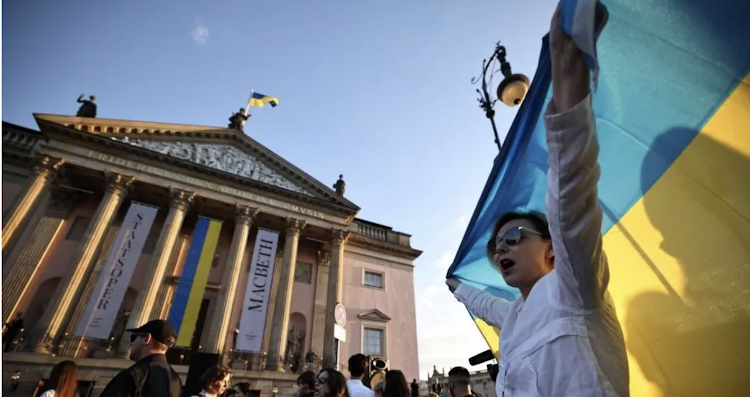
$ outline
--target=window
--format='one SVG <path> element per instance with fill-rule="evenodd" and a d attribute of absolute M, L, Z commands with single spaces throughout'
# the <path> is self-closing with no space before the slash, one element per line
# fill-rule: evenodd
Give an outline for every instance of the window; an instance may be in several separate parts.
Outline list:
<path fill-rule="evenodd" d="M 364 271 L 364 285 L 370 287 L 384 289 L 384 277 L 383 273 L 379 273 L 371 271 Z"/>
<path fill-rule="evenodd" d="M 81 240 L 91 220 L 91 217 L 76 216 L 72 224 L 67 233 L 65 238 L 68 240 L 77 241 Z"/>
<path fill-rule="evenodd" d="M 384 351 L 383 347 L 384 343 L 384 330 L 375 328 L 364 328 L 363 339 L 363 354 L 368 355 L 377 355 L 381 356 L 384 355 Z"/>
<path fill-rule="evenodd" d="M 308 263 L 297 263 L 295 271 L 295 277 L 293 281 L 308 284 L 312 284 L 312 264 Z"/>

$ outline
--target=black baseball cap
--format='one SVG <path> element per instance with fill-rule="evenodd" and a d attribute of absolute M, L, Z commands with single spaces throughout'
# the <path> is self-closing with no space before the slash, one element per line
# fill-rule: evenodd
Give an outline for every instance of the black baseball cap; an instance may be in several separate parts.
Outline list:
<path fill-rule="evenodd" d="M 170 347 L 176 338 L 176 333 L 172 325 L 167 320 L 152 320 L 138 328 L 125 330 L 128 332 L 143 334 L 150 334 L 153 339 Z"/>

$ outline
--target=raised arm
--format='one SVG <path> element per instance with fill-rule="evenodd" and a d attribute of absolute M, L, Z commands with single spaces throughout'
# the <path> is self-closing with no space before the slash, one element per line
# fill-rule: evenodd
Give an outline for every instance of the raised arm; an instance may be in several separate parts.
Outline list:
<path fill-rule="evenodd" d="M 446 283 L 452 288 L 454 288 L 454 295 L 458 301 L 462 303 L 476 316 L 480 318 L 490 325 L 501 328 L 503 323 L 512 304 L 506 300 L 494 296 L 488 293 L 459 282 L 455 279 L 449 279 Z"/>
<path fill-rule="evenodd" d="M 561 283 L 559 303 L 587 309 L 595 309 L 601 305 L 603 294 L 607 287 L 609 274 L 606 258 L 602 250 L 602 211 L 598 203 L 597 183 L 600 175 L 598 160 L 599 148 L 591 104 L 589 70 L 580 51 L 572 40 L 564 34 L 559 25 L 559 16 L 557 12 L 552 21 L 550 32 L 550 49 L 552 64 L 553 96 L 544 119 L 547 131 L 547 140 L 549 152 L 548 190 L 546 198 L 547 213 L 555 257 L 555 267 Z"/>

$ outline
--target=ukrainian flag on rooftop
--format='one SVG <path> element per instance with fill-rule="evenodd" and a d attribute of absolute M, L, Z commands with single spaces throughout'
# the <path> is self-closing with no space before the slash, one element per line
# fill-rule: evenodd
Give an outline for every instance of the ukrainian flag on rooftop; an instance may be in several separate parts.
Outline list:
<path fill-rule="evenodd" d="M 250 99 L 249 104 L 251 106 L 262 107 L 266 104 L 270 104 L 272 107 L 276 107 L 279 102 L 278 98 L 274 97 L 267 96 L 256 92 L 253 92 Z"/>
<path fill-rule="evenodd" d="M 598 42 L 598 58 L 601 69 L 593 104 L 600 147 L 599 200 L 604 212 L 603 243 L 610 265 L 610 289 L 625 336 L 629 357 L 631 396 L 741 396 L 750 389 L 750 159 L 750 0 L 612 0 L 604 2 L 609 10 L 609 21 Z M 484 251 L 494 223 L 502 213 L 515 210 L 544 210 L 548 157 L 545 130 L 540 118 L 551 95 L 550 59 L 545 38 L 534 80 L 505 140 L 448 274 L 503 298 L 514 300 L 520 292 L 507 286 L 488 261 Z M 497 355 L 498 330 L 476 320 L 483 336 Z"/>

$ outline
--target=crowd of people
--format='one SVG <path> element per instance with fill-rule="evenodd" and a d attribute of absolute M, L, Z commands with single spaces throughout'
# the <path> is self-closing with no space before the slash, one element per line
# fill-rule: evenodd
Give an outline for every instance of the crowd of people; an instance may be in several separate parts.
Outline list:
<path fill-rule="evenodd" d="M 179 375 L 167 361 L 166 353 L 170 347 L 174 345 L 176 334 L 171 324 L 164 320 L 153 320 L 136 329 L 129 329 L 131 345 L 130 358 L 136 363 L 117 374 L 107 385 L 99 396 L 104 397 L 183 397 L 183 384 Z M 384 371 L 384 376 L 374 384 L 370 382 L 369 358 L 362 354 L 356 354 L 349 359 L 348 364 L 350 376 L 348 380 L 342 372 L 332 368 L 324 368 L 317 375 L 311 371 L 302 373 L 297 379 L 298 397 L 419 397 L 419 391 L 414 379 L 411 389 L 402 371 L 396 369 Z M 216 365 L 208 368 L 201 376 L 199 382 L 201 390 L 191 397 L 251 397 L 253 386 L 248 382 L 231 383 L 232 370 L 222 365 Z M 59 363 L 52 369 L 50 378 L 43 386 L 44 392 L 38 397 L 78 397 L 78 378 L 79 368 L 74 361 L 64 361 Z"/>

